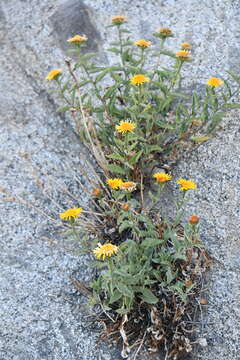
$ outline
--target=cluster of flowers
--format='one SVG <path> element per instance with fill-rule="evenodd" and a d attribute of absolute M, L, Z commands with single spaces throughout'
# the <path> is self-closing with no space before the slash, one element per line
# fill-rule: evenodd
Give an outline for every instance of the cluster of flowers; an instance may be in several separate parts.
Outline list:
<path fill-rule="evenodd" d="M 181 61 L 186 61 L 191 59 L 191 55 L 190 51 L 191 47 L 191 44 L 187 42 L 183 42 L 180 46 L 182 46 L 180 50 L 176 51 L 175 56 Z M 158 29 L 153 35 L 163 40 L 170 37 L 173 37 L 174 35 L 171 29 L 163 27 Z M 129 81 L 134 85 L 138 85 L 138 86 L 150 81 L 148 77 L 142 74 L 135 74 Z M 88 38 L 84 35 L 76 35 L 66 41 L 77 46 L 78 47 L 87 42 Z M 62 73 L 62 69 L 54 69 L 50 71 L 46 77 L 46 80 L 56 80 Z M 134 44 L 143 50 L 151 46 L 152 42 L 142 39 L 141 39 L 134 42 Z M 124 16 L 113 16 L 112 19 L 112 24 L 118 26 L 123 24 L 127 22 L 127 18 Z M 211 87 L 217 87 L 223 84 L 223 81 L 215 77 L 213 77 L 207 80 L 207 85 Z"/>
<path fill-rule="evenodd" d="M 98 243 L 98 247 L 93 250 L 93 253 L 97 259 L 101 260 L 101 257 L 104 261 L 106 257 L 110 257 L 118 252 L 119 248 L 115 245 L 108 243 L 104 244 Z M 121 178 L 112 178 L 106 180 L 107 185 L 113 190 L 126 190 L 131 192 L 135 190 L 138 185 L 134 182 L 128 181 L 124 182 Z M 83 210 L 82 208 L 71 208 L 60 214 L 59 215 L 61 219 L 73 222 L 82 214 Z M 186 191 L 198 188 L 195 182 L 191 180 L 181 178 L 177 180 L 177 183 L 180 187 L 180 191 Z M 159 172 L 152 175 L 158 184 L 162 185 L 171 180 L 172 176 L 170 174 Z M 189 219 L 189 223 L 193 225 L 198 223 L 199 220 L 197 216 L 191 216 Z M 98 196 L 101 194 L 101 190 L 99 188 L 95 188 L 92 193 L 93 196 Z M 122 209 L 128 211 L 130 206 L 126 203 L 124 203 Z"/>

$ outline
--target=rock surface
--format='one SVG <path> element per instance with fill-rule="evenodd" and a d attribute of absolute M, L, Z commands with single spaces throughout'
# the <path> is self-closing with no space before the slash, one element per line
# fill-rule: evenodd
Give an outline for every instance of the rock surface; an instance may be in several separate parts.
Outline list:
<path fill-rule="evenodd" d="M 239 36 L 240 4 L 238 0 L 187 0 L 121 1 L 89 0 L 84 2 L 77 0 L 56 1 L 40 0 L 1 0 L 0 5 L 0 76 L 1 80 L 0 103 L 0 163 L 0 185 L 11 193 L 32 203 L 35 209 L 18 202 L 12 202 L 9 195 L 2 195 L 0 203 L 1 209 L 0 314 L 2 322 L 0 340 L 0 360 L 111 360 L 121 358 L 115 351 L 101 345 L 96 352 L 96 334 L 90 331 L 87 323 L 82 317 L 85 307 L 68 279 L 72 271 L 78 270 L 84 280 L 91 276 L 87 258 L 77 256 L 63 248 L 58 226 L 53 225 L 52 220 L 41 214 L 41 210 L 58 221 L 59 206 L 63 208 L 88 202 L 79 183 L 87 186 L 87 179 L 82 176 L 83 171 L 91 172 L 91 160 L 83 146 L 78 142 L 70 123 L 65 117 L 56 113 L 57 102 L 44 79 L 50 69 L 63 66 L 66 48 L 63 42 L 77 31 L 84 32 L 89 38 L 90 46 L 88 50 L 106 49 L 114 37 L 114 29 L 105 29 L 111 15 L 126 14 L 135 39 L 152 38 L 150 34 L 160 26 L 168 26 L 174 30 L 176 37 L 169 42 L 169 47 L 176 49 L 179 42 L 188 41 L 193 44 L 193 62 L 186 69 L 187 85 L 204 83 L 209 76 L 224 75 L 225 69 L 240 73 L 239 56 L 240 51 Z M 189 214 L 196 213 L 203 219 L 204 237 L 212 255 L 216 258 L 211 277 L 208 310 L 202 314 L 202 331 L 199 336 L 207 339 L 208 346 L 199 348 L 193 358 L 207 360 L 239 360 L 240 332 L 240 288 L 239 284 L 240 258 L 239 226 L 240 174 L 239 112 L 231 112 L 225 121 L 216 138 L 202 146 L 186 163 L 179 164 L 178 174 L 191 177 L 197 181 L 199 188 L 187 210 Z M 104 62 L 112 62 L 111 58 L 104 54 Z M 65 192 L 70 189 L 72 196 Z"/>

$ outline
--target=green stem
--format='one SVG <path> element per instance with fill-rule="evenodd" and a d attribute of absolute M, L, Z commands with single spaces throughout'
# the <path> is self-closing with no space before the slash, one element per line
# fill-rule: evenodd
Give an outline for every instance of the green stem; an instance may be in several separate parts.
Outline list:
<path fill-rule="evenodd" d="M 184 62 L 180 60 L 176 71 L 175 74 L 175 76 L 172 81 L 170 85 L 170 89 L 169 87 L 168 92 L 173 88 L 174 88 L 178 79 L 183 63 Z"/>
<path fill-rule="evenodd" d="M 127 73 L 125 67 L 125 61 L 123 55 L 123 43 L 122 34 L 120 30 L 120 25 L 117 26 L 118 30 L 118 34 L 120 45 L 120 56 L 123 69 L 123 71 L 125 75 L 125 80 L 127 80 Z"/>
<path fill-rule="evenodd" d="M 110 258 L 108 258 L 108 265 L 110 273 L 110 290 L 112 296 L 113 293 L 113 266 L 112 259 Z"/>

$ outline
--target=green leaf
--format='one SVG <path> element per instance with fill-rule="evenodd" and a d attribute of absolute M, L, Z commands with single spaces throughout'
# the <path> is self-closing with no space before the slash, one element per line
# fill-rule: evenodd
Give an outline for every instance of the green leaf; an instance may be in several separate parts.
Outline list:
<path fill-rule="evenodd" d="M 130 31 L 126 29 L 120 29 L 119 31 L 122 33 L 130 33 Z"/>
<path fill-rule="evenodd" d="M 132 228 L 133 227 L 133 223 L 129 221 L 125 220 L 127 221 L 123 221 L 119 227 L 118 231 L 120 232 L 118 233 L 121 233 L 128 228 Z"/>
<path fill-rule="evenodd" d="M 227 71 L 227 72 L 236 82 L 240 83 L 240 76 L 237 76 L 235 73 Z"/>
<path fill-rule="evenodd" d="M 122 293 L 120 291 L 116 290 L 114 290 L 114 291 L 110 298 L 109 303 L 110 304 L 111 304 L 117 301 L 122 297 Z"/>
<path fill-rule="evenodd" d="M 147 154 L 148 154 L 155 151 L 161 151 L 164 149 L 158 145 L 151 145 L 147 147 Z"/>
<path fill-rule="evenodd" d="M 116 54 L 120 54 L 120 50 L 116 48 L 110 48 L 107 50 Z"/>
<path fill-rule="evenodd" d="M 159 245 L 163 243 L 165 241 L 161 239 L 147 238 L 141 243 L 141 246 L 146 247 L 154 247 Z"/>
<path fill-rule="evenodd" d="M 175 52 L 174 54 L 173 52 L 166 50 L 161 50 L 160 53 L 161 54 L 174 58 L 176 58 Z"/>
<path fill-rule="evenodd" d="M 135 154 L 130 158 L 129 163 L 132 164 L 137 164 L 137 163 L 143 152 L 143 150 L 141 150 Z"/>
<path fill-rule="evenodd" d="M 121 167 L 117 165 L 111 164 L 112 165 L 107 165 L 106 168 L 112 172 L 114 173 L 121 174 L 125 175 L 126 171 Z"/>
<path fill-rule="evenodd" d="M 63 107 L 59 107 L 57 110 L 58 113 L 60 113 L 68 111 L 70 108 L 70 106 L 61 106 Z"/>
<path fill-rule="evenodd" d="M 211 139 L 211 137 L 209 136 L 200 136 L 198 137 L 191 137 L 190 140 L 198 143 L 202 143 L 207 141 Z"/>
<path fill-rule="evenodd" d="M 113 93 L 115 93 L 116 89 L 117 89 L 118 85 L 115 85 L 111 87 L 105 92 L 104 97 L 105 98 L 110 98 Z"/>
<path fill-rule="evenodd" d="M 224 104 L 223 107 L 226 108 L 235 109 L 240 108 L 240 104 L 234 103 L 226 103 L 228 104 Z"/>
<path fill-rule="evenodd" d="M 95 79 L 95 81 L 96 83 L 100 81 L 107 75 L 109 70 L 107 70 L 109 69 L 105 70 L 101 73 L 98 75 L 97 76 Z"/>
<path fill-rule="evenodd" d="M 95 67 L 88 69 L 89 74 L 90 73 L 94 73 L 98 72 L 103 71 L 107 68 L 104 67 Z"/>
<path fill-rule="evenodd" d="M 122 78 L 122 77 L 117 74 L 118 73 L 111 72 L 111 74 L 110 74 L 113 79 L 118 83 L 121 83 L 123 79 Z"/>
<path fill-rule="evenodd" d="M 116 286 L 120 293 L 124 295 L 125 296 L 131 297 L 133 296 L 133 292 L 124 284 L 120 282 L 118 282 L 117 281 Z"/>
<path fill-rule="evenodd" d="M 176 275 L 174 272 L 173 274 L 171 270 L 169 266 L 166 273 L 167 279 L 167 284 L 169 284 L 175 279 Z"/>
<path fill-rule="evenodd" d="M 140 292 L 142 293 L 141 298 L 146 302 L 150 304 L 156 304 L 159 300 L 153 293 L 150 289 L 144 288 L 140 288 L 139 291 Z"/>
<path fill-rule="evenodd" d="M 170 96 L 177 97 L 184 99 L 189 99 L 189 96 L 187 96 L 183 94 L 175 92 L 173 92 L 169 94 Z"/>
<path fill-rule="evenodd" d="M 79 88 L 86 85 L 86 84 L 90 83 L 90 80 L 84 80 L 78 83 L 78 88 Z"/>
<path fill-rule="evenodd" d="M 92 108 L 92 111 L 95 113 L 103 113 L 105 109 L 104 108 L 103 106 L 99 106 L 99 107 Z"/>
<path fill-rule="evenodd" d="M 108 157 L 108 158 L 120 161 L 120 162 L 125 163 L 125 161 L 124 157 L 123 157 L 119 154 L 111 154 L 106 156 Z"/>
<path fill-rule="evenodd" d="M 81 55 L 81 61 L 82 59 L 86 61 L 91 59 L 92 58 L 96 57 L 97 55 L 97 53 L 87 53 L 83 55 Z"/>
<path fill-rule="evenodd" d="M 128 314 L 129 310 L 128 309 L 124 309 L 120 308 L 121 309 L 117 309 L 116 312 L 120 314 Z"/>

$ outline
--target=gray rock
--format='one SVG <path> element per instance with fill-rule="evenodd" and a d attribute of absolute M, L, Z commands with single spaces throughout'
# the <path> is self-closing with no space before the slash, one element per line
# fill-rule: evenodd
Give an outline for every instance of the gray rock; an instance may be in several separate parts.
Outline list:
<path fill-rule="evenodd" d="M 8 195 L 1 195 L 0 276 L 1 280 L 0 299 L 1 334 L 0 339 L 0 360 L 80 360 L 118 359 L 119 355 L 114 348 L 110 349 L 102 344 L 96 352 L 96 334 L 88 328 L 84 300 L 75 293 L 68 276 L 77 269 L 83 281 L 92 278 L 88 258 L 74 255 L 77 244 L 63 242 L 59 226 L 45 216 L 41 216 L 40 210 L 58 221 L 59 206 L 63 208 L 77 204 L 87 207 L 87 199 L 79 184 L 80 180 L 88 187 L 88 181 L 82 174 L 84 170 L 93 175 L 91 157 L 75 136 L 71 120 L 55 112 L 60 104 L 44 79 L 49 70 L 56 67 L 64 67 L 65 49 L 65 40 L 76 32 L 85 33 L 91 41 L 88 50 L 95 50 L 102 46 L 105 52 L 116 35 L 115 29 L 105 29 L 112 15 L 123 14 L 129 16 L 129 24 L 134 39 L 145 38 L 153 40 L 151 33 L 160 26 L 170 26 L 177 36 L 169 41 L 169 48 L 176 49 L 183 40 L 193 43 L 193 62 L 185 67 L 186 79 L 184 85 L 189 86 L 193 83 L 204 84 L 209 75 L 225 75 L 225 70 L 240 71 L 237 56 L 239 49 L 239 1 L 222 0 L 194 1 L 181 0 L 141 1 L 130 2 L 125 0 L 108 2 L 104 0 L 72 1 L 64 2 L 10 0 L 1 2 L 0 9 L 0 76 L 1 80 L 0 103 L 0 185 L 16 196 L 20 196 L 33 204 L 36 208 L 29 207 L 10 199 Z M 188 176 L 196 180 L 200 190 L 195 192 L 187 209 L 187 216 L 195 213 L 202 218 L 202 234 L 211 253 L 216 259 L 211 276 L 209 294 L 209 305 L 202 315 L 199 338 L 207 338 L 208 346 L 197 351 L 195 358 L 206 360 L 237 360 L 239 356 L 239 316 L 239 202 L 240 198 L 239 177 L 239 112 L 235 111 L 230 113 L 215 139 L 199 148 L 190 158 L 187 164 L 184 160 L 176 170 L 176 176 Z M 108 54 L 105 61 L 111 63 L 115 59 Z M 66 194 L 65 186 L 71 190 L 73 198 Z"/>
<path fill-rule="evenodd" d="M 71 55 L 72 54 L 67 51 L 73 48 L 66 40 L 77 34 L 86 35 L 88 39 L 87 46 L 82 48 L 84 52 L 85 51 L 89 51 L 94 52 L 98 51 L 101 37 L 99 32 L 96 29 L 94 24 L 95 18 L 94 14 L 90 7 L 86 6 L 81 0 L 66 0 L 61 2 L 54 13 L 51 17 L 54 32 L 54 36 L 58 39 L 58 43 L 63 50 Z"/>

